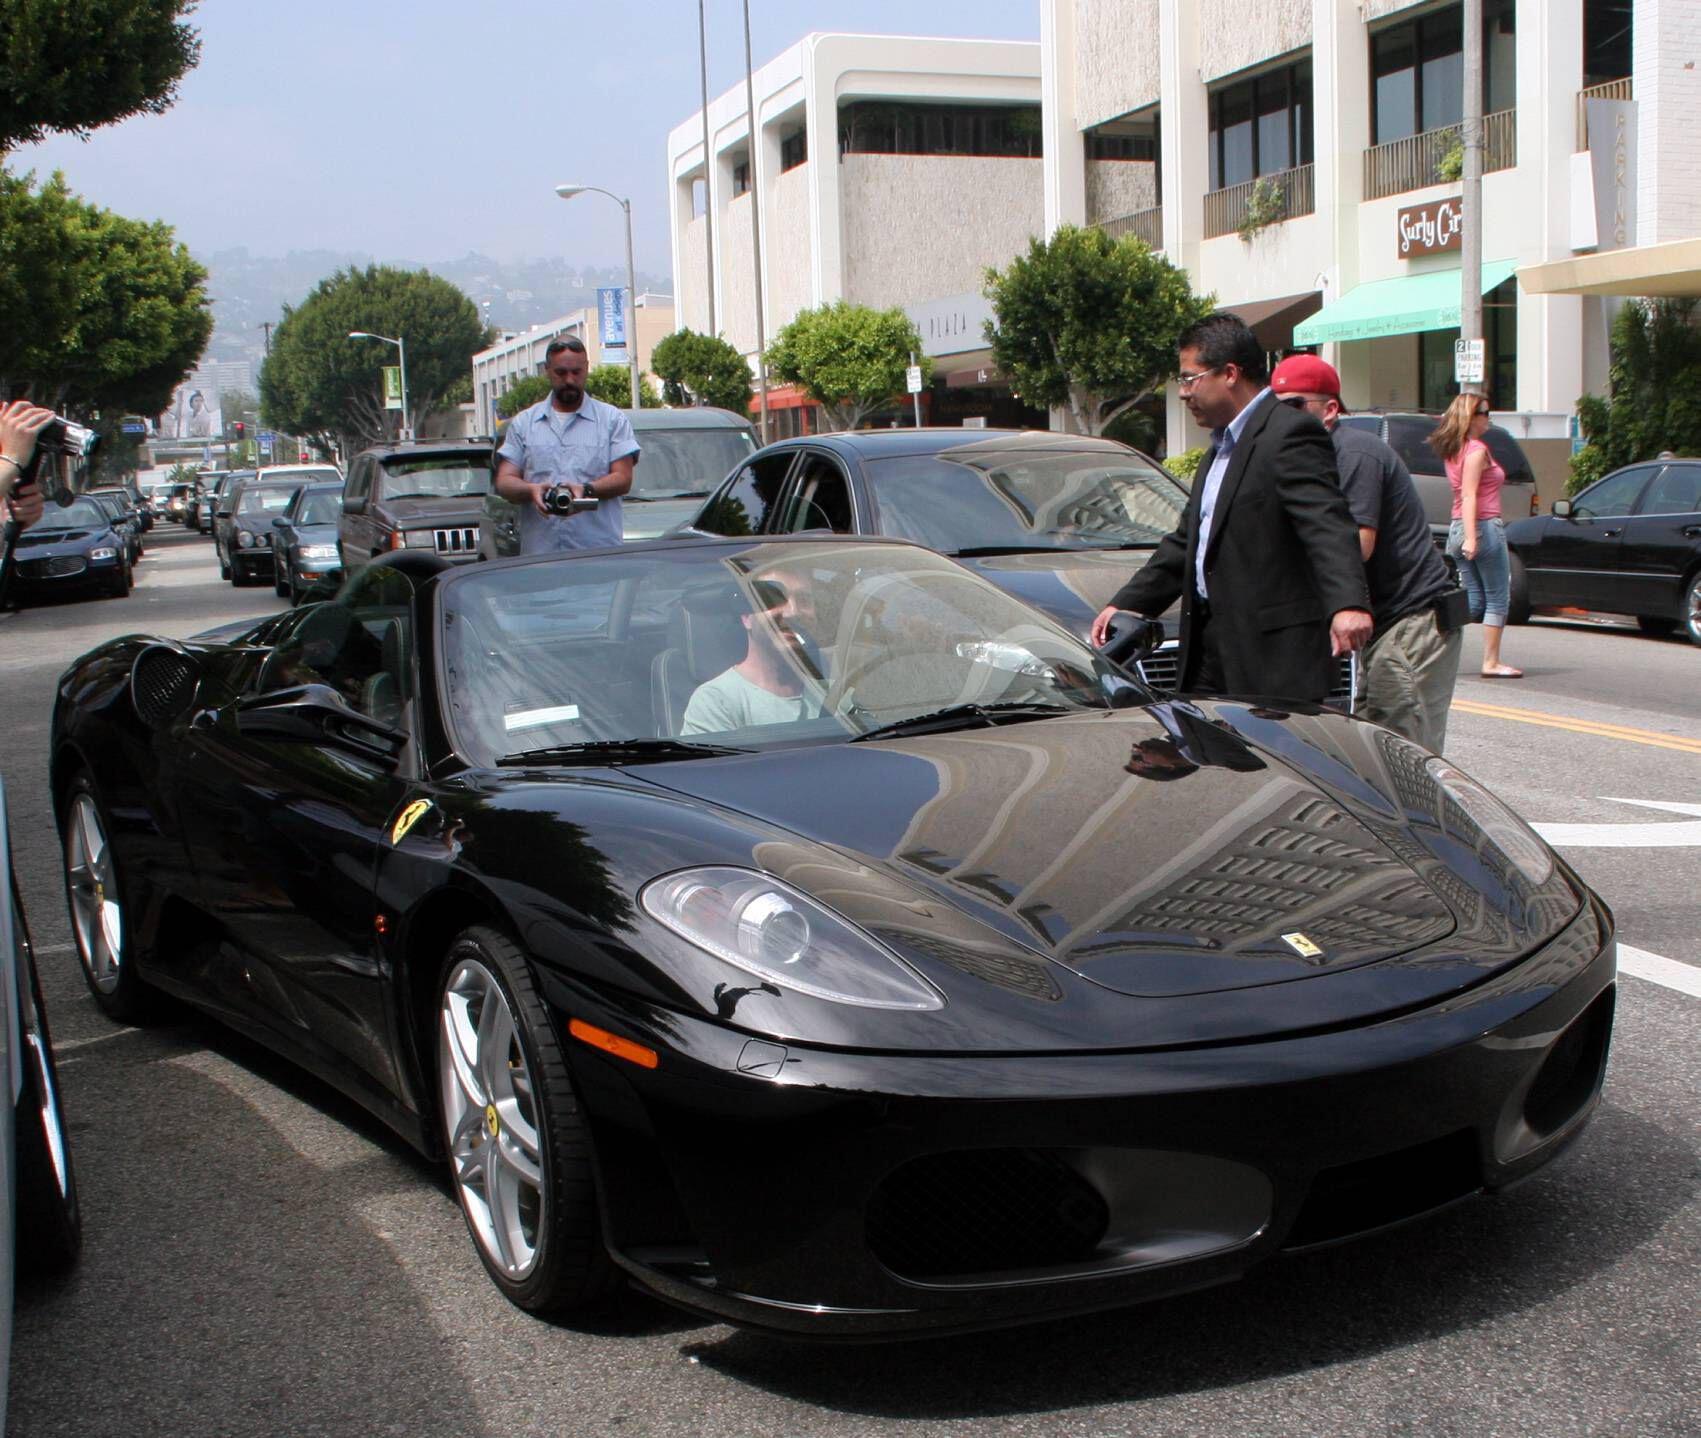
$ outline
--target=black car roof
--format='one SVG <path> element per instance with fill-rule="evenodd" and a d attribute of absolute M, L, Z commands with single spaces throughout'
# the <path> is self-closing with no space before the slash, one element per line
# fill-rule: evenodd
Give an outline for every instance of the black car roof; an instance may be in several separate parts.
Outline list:
<path fill-rule="evenodd" d="M 720 429 L 746 431 L 752 427 L 748 419 L 731 411 L 714 407 L 704 407 L 628 409 L 624 410 L 634 431 L 674 429 Z"/>
<path fill-rule="evenodd" d="M 356 458 L 371 456 L 380 460 L 401 456 L 427 457 L 436 454 L 476 453 L 488 457 L 492 441 L 488 438 L 440 439 L 442 440 L 397 442 L 370 446 L 358 452 Z"/>
<path fill-rule="evenodd" d="M 949 450 L 982 453 L 1093 451 L 1115 454 L 1138 453 L 1112 439 L 1032 430 L 966 430 L 959 428 L 906 429 L 833 432 L 782 440 L 768 446 L 768 451 L 812 445 L 836 449 L 863 459 L 884 459 L 936 454 Z"/>

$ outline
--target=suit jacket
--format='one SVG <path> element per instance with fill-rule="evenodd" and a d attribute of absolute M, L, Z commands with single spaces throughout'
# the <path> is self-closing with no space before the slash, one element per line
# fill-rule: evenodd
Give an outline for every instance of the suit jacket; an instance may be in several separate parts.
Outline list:
<path fill-rule="evenodd" d="M 1248 418 L 1219 489 L 1205 559 L 1212 628 L 1228 693 L 1318 701 L 1332 688 L 1335 665 L 1330 653 L 1329 623 L 1338 610 L 1371 608 L 1355 525 L 1339 486 L 1333 447 L 1326 429 L 1315 419 L 1266 395 Z M 1187 691 L 1195 683 L 1200 659 L 1194 565 L 1204 481 L 1217 452 L 1213 446 L 1196 470 L 1193 490 L 1178 527 L 1161 541 L 1152 558 L 1110 601 L 1117 607 L 1156 616 L 1181 597 L 1180 690 Z"/>

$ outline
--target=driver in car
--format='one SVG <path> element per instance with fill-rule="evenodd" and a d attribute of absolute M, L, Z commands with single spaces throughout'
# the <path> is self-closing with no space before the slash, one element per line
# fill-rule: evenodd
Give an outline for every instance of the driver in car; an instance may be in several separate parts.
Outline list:
<path fill-rule="evenodd" d="M 816 717 L 821 713 L 820 666 L 812 630 L 816 620 L 813 598 L 805 577 L 799 572 L 774 570 L 751 585 L 761 609 L 741 616 L 746 633 L 747 651 L 741 660 L 695 689 L 684 711 L 680 734 L 715 733 Z"/>

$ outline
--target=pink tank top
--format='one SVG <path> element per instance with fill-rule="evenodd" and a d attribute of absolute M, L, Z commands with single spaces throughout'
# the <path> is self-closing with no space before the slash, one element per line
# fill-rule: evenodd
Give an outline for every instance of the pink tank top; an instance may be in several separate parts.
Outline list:
<path fill-rule="evenodd" d="M 1479 478 L 1477 497 L 1477 519 L 1501 518 L 1501 491 L 1506 479 L 1505 470 L 1490 457 Z M 1462 518 L 1462 484 L 1464 461 L 1477 449 L 1489 454 L 1486 444 L 1477 438 L 1467 441 L 1459 453 L 1445 462 L 1446 473 L 1452 490 L 1452 518 Z"/>

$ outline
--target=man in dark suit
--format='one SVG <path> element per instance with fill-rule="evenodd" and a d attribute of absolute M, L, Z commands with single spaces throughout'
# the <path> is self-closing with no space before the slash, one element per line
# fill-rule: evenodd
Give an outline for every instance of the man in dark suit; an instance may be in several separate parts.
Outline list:
<path fill-rule="evenodd" d="M 1320 702 L 1332 688 L 1337 657 L 1361 649 L 1372 633 L 1373 621 L 1356 527 L 1337 482 L 1334 452 L 1327 432 L 1312 416 L 1280 404 L 1267 387 L 1264 352 L 1250 330 L 1233 314 L 1216 313 L 1192 325 L 1179 340 L 1179 392 L 1196 422 L 1212 430 L 1212 444 L 1200 465 L 1181 522 L 1095 619 L 1091 639 L 1098 644 L 1117 609 L 1155 617 L 1181 598 L 1180 691 L 1261 695 Z"/>

